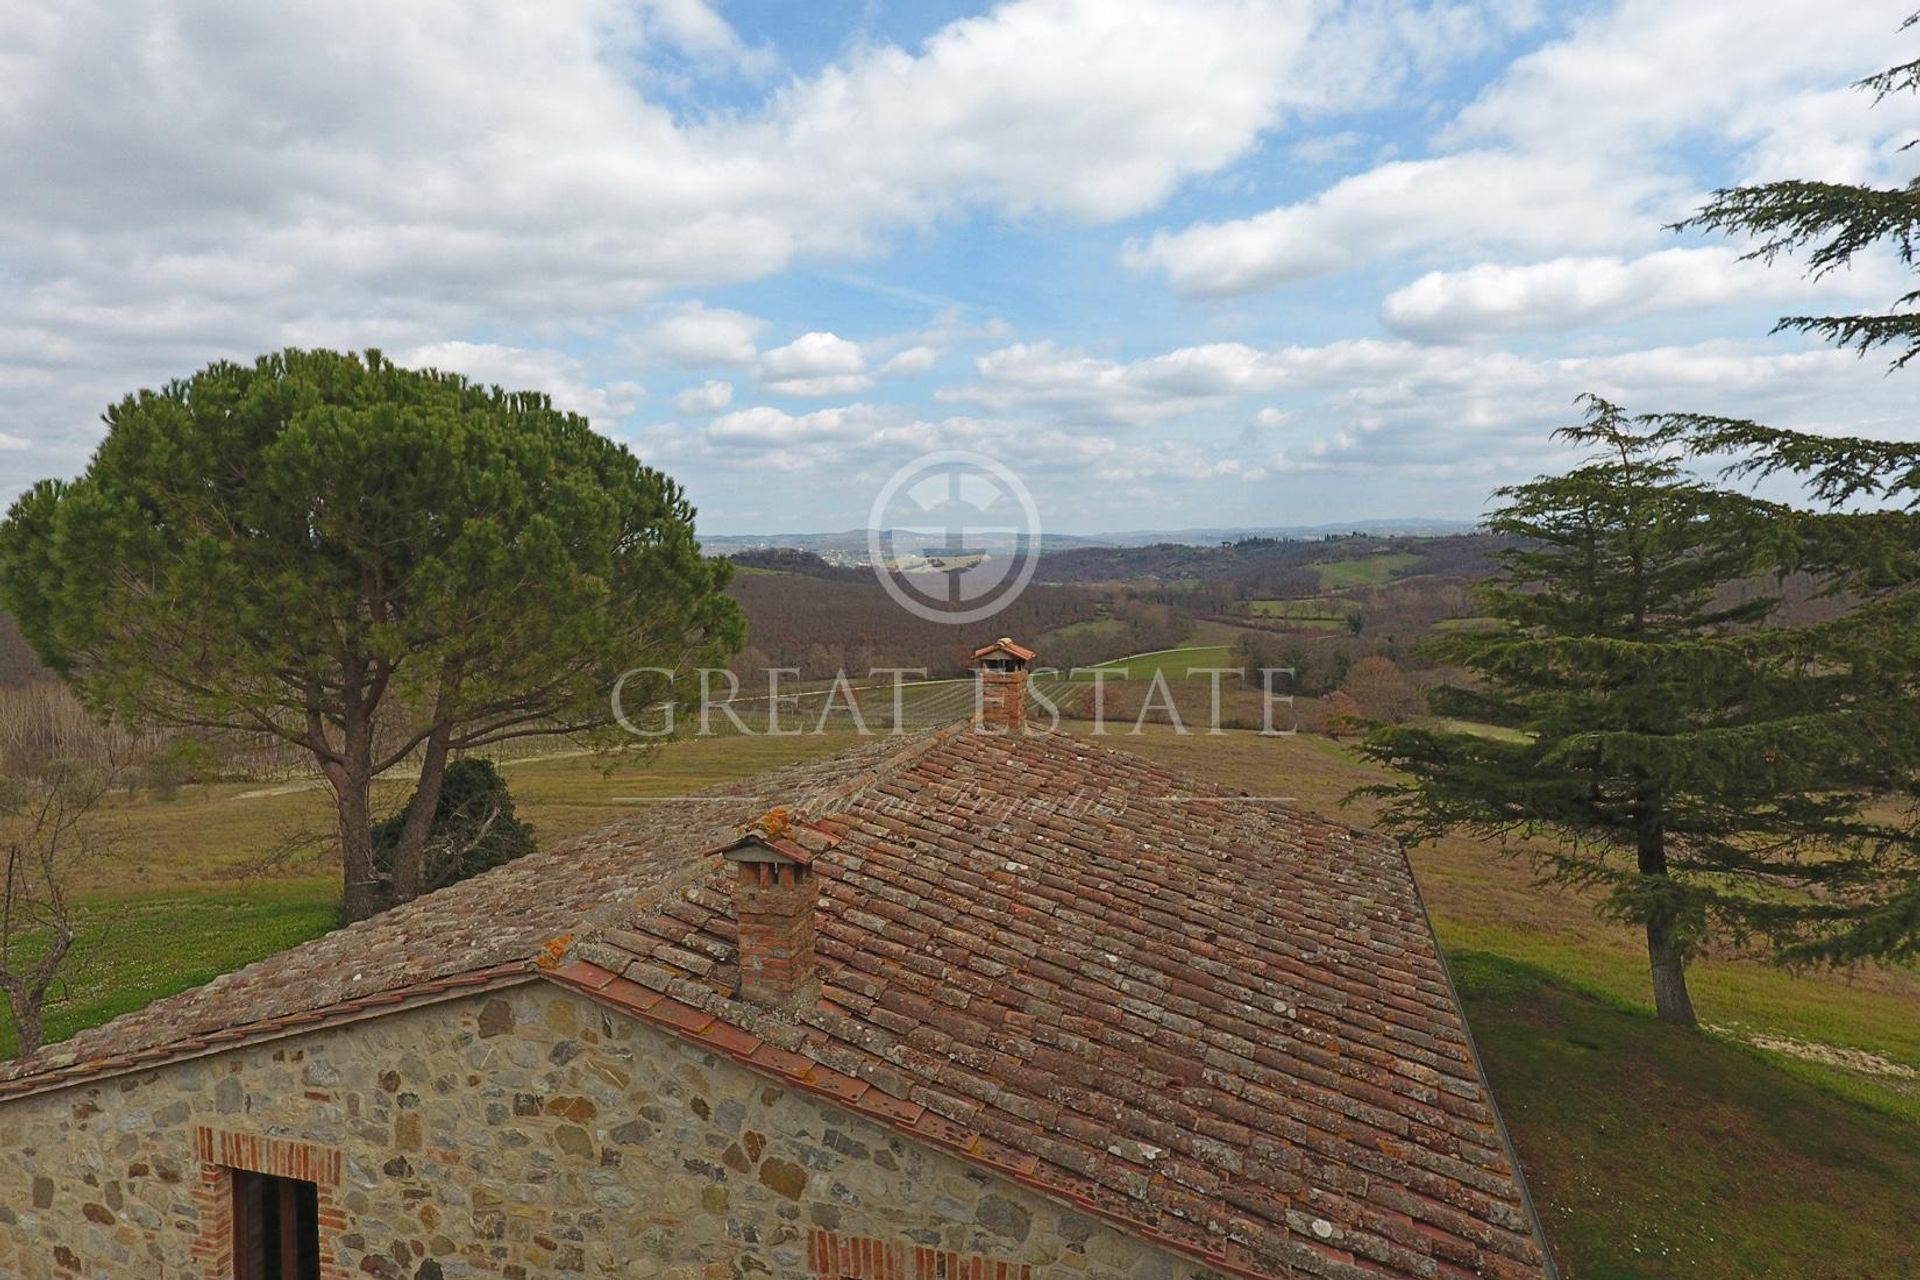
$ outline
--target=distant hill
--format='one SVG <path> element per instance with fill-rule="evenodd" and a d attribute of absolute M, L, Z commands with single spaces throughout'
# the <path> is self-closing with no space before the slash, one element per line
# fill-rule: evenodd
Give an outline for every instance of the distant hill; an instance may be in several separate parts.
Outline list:
<path fill-rule="evenodd" d="M 727 557 L 737 566 L 750 571 L 793 574 L 826 579 L 869 576 L 866 569 L 833 564 L 811 551 L 788 547 L 758 547 L 731 552 Z"/>
<path fill-rule="evenodd" d="M 1203 545 L 1263 538 L 1315 541 L 1353 536 L 1388 536 L 1433 537 L 1470 533 L 1478 528 L 1477 522 L 1421 517 L 1396 517 L 1314 525 L 1282 526 L 1199 528 L 1170 531 L 1141 531 L 1098 535 L 1099 542 L 1114 546 L 1135 546 L 1159 543 Z"/>
<path fill-rule="evenodd" d="M 1315 541 L 1255 535 L 1229 542 L 1200 545 L 1164 542 L 1147 545 L 1072 549 L 1044 556 L 1037 574 L 1038 580 L 1055 583 L 1127 582 L 1210 584 L 1233 587 L 1239 596 L 1287 598 L 1310 595 L 1333 583 L 1323 567 L 1350 563 L 1382 567 L 1380 572 L 1348 575 L 1352 584 L 1431 574 L 1468 578 L 1483 576 L 1492 569 L 1490 555 L 1503 541 L 1491 535 L 1473 533 L 1436 537 L 1345 536 Z"/>
<path fill-rule="evenodd" d="M 835 565 L 866 565 L 871 557 L 868 530 L 861 529 L 836 532 L 775 535 L 707 535 L 700 538 L 701 547 L 708 555 L 724 555 L 737 560 L 742 554 L 784 549 L 809 552 Z M 906 530 L 885 530 L 881 545 L 896 552 L 916 552 L 942 541 L 941 534 Z M 984 532 L 966 534 L 967 546 L 995 554 L 1009 554 L 1027 544 L 1026 537 Z M 1067 535 L 1044 534 L 1039 540 L 1039 550 L 1044 554 L 1076 547 L 1112 545 L 1105 540 Z"/>
<path fill-rule="evenodd" d="M 1389 518 L 1318 525 L 1196 528 L 1179 530 L 1133 531 L 1085 535 L 1042 532 L 1037 548 L 1044 557 L 1086 548 L 1116 548 L 1162 545 L 1206 547 L 1258 538 L 1312 542 L 1356 536 L 1436 537 L 1472 533 L 1474 522 L 1425 518 Z M 869 530 L 857 529 L 834 532 L 703 536 L 700 541 L 706 553 L 738 557 L 739 553 L 784 548 L 810 552 L 833 564 L 866 564 L 870 557 Z M 997 554 L 1008 554 L 1023 545 L 1025 538 L 1006 534 L 968 533 L 967 544 Z M 903 530 L 886 530 L 883 546 L 916 549 L 935 535 Z"/>

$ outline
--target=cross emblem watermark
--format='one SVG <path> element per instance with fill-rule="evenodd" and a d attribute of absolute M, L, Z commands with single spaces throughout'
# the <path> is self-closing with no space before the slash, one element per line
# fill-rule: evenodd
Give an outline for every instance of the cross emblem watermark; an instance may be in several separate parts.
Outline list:
<path fill-rule="evenodd" d="M 895 472 L 877 494 L 868 518 L 869 564 L 888 595 L 903 608 L 924 620 L 955 625 L 978 623 L 1012 605 L 1033 578 L 1040 551 L 1040 520 L 1032 495 L 1016 475 L 997 459 L 971 451 L 947 450 L 922 455 Z"/>

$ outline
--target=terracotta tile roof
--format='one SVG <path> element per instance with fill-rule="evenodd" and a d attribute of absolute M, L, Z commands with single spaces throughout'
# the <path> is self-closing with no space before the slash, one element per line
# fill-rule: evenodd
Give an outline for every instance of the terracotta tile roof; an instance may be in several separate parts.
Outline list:
<path fill-rule="evenodd" d="M 827 977 L 821 1010 L 798 1020 L 733 1001 L 734 928 L 724 876 L 686 887 L 678 901 L 581 940 L 557 976 L 695 1039 L 1240 1274 L 1260 1276 L 1542 1276 L 1536 1232 L 1403 855 L 1390 842 L 1272 804 L 1236 798 L 1134 758 L 1061 736 L 1009 737 L 962 733 L 937 744 L 854 798 L 801 815 L 842 839 L 813 863 L 823 882 L 820 945 Z"/>
<path fill-rule="evenodd" d="M 1031 662 L 1036 656 L 1036 651 L 1019 644 L 1009 638 L 1002 637 L 986 645 L 975 649 L 972 656 L 976 661 L 997 653 L 1004 653 L 1022 662 Z"/>
<path fill-rule="evenodd" d="M 29 1062 L 0 1063 L 0 1096 L 46 1086 L 54 1073 L 79 1074 L 90 1063 L 165 1050 L 167 1046 L 348 1003 L 379 993 L 407 992 L 438 981 L 507 964 L 528 968 L 554 938 L 589 929 L 602 914 L 617 916 L 666 897 L 705 874 L 703 853 L 738 834 L 742 823 L 779 803 L 795 803 L 817 794 L 836 804 L 921 738 L 878 738 L 839 756 L 715 787 L 695 798 L 653 804 L 598 831 L 562 843 L 375 917 L 333 932 L 50 1046 Z"/>
<path fill-rule="evenodd" d="M 773 809 L 747 825 L 743 835 L 716 851 L 724 854 L 752 846 L 774 851 L 789 860 L 802 866 L 811 866 L 817 853 L 824 853 L 839 837 L 810 824 L 795 821 L 788 809 L 783 807 Z"/>
<path fill-rule="evenodd" d="M 693 803 L 626 822 L 307 945 L 213 985 L 70 1041 L 82 1054 L 147 1048 L 336 998 L 357 956 L 360 979 L 398 991 L 423 978 L 538 956 L 545 976 L 1229 1272 L 1254 1277 L 1539 1277 L 1547 1273 L 1534 1223 L 1404 858 L 1391 842 L 1270 803 L 1245 799 L 1063 735 L 993 736 L 954 729 L 910 740 L 882 739 L 824 765 L 767 776 L 732 790 L 757 799 Z M 717 853 L 772 802 L 784 806 L 783 821 L 839 838 L 811 851 L 822 889 L 819 941 L 825 981 L 820 1009 L 795 1018 L 738 1001 L 731 879 Z"/>

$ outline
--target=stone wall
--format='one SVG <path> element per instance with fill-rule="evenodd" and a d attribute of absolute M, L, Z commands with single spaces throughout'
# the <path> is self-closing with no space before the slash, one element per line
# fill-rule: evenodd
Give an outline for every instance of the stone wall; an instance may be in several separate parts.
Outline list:
<path fill-rule="evenodd" d="M 67 1276 L 159 1278 L 225 1276 L 223 1181 L 226 1166 L 308 1175 L 322 1186 L 329 1277 L 726 1277 L 1083 1278 L 1087 1280 L 1199 1280 L 1212 1274 L 998 1178 L 541 981 L 142 1073 L 0 1103 L 0 1275 L 28 1280 Z"/>

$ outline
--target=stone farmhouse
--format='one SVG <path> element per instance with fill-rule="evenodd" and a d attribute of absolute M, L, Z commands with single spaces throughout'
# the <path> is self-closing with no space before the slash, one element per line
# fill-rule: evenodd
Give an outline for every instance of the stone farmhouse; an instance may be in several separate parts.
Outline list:
<path fill-rule="evenodd" d="M 871 739 L 842 755 L 672 802 L 320 938 L 0 1069 L 0 1276 L 218 1280 L 653 1277 L 909 1280 L 1547 1277 L 1552 1265 L 1406 862 L 1393 842 L 1169 772 L 1138 758 L 1020 724 L 1029 651 L 1001 642 L 982 650 L 985 714 L 944 730 Z"/>

